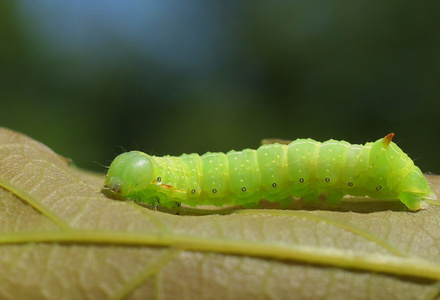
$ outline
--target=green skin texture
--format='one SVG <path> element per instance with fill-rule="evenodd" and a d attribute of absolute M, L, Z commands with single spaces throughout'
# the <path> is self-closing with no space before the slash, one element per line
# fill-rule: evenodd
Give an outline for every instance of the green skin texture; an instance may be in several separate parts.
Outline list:
<path fill-rule="evenodd" d="M 117 156 L 110 166 L 105 183 L 107 188 L 125 198 L 144 202 L 150 205 L 171 208 L 179 207 L 181 203 L 191 206 L 204 205 L 240 205 L 251 206 L 263 199 L 274 202 L 283 200 L 290 196 L 301 197 L 306 201 L 316 201 L 321 193 L 326 193 L 328 205 L 334 205 L 340 201 L 344 195 L 367 196 L 377 199 L 399 199 L 411 210 L 421 209 L 424 198 L 429 198 L 433 193 L 421 171 L 413 162 L 395 143 L 391 142 L 392 134 L 373 142 L 362 145 L 350 144 L 344 141 L 330 140 L 322 143 L 309 139 L 297 139 L 288 145 L 274 144 L 264 145 L 256 150 L 231 151 L 227 153 L 186 154 L 179 157 L 166 156 L 162 157 L 151 156 L 138 151 L 127 152 Z"/>

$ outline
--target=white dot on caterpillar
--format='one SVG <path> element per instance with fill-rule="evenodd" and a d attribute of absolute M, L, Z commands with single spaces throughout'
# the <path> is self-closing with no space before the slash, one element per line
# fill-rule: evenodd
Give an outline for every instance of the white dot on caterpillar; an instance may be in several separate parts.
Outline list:
<path fill-rule="evenodd" d="M 332 152 L 334 150 L 330 148 L 328 151 L 328 152 Z"/>
<path fill-rule="evenodd" d="M 280 155 L 276 155 L 276 158 L 279 159 L 280 157 Z"/>
<path fill-rule="evenodd" d="M 211 160 L 209 160 L 209 163 L 213 163 L 213 161 Z"/>
<path fill-rule="evenodd" d="M 309 152 L 307 152 L 307 156 L 310 156 L 312 154 Z"/>
<path fill-rule="evenodd" d="M 265 151 L 264 156 L 268 156 L 268 153 L 266 152 Z"/>
<path fill-rule="evenodd" d="M 248 160 L 246 160 L 246 163 L 250 163 L 250 161 Z"/>
<path fill-rule="evenodd" d="M 235 155 L 234 160 L 238 160 L 238 157 L 236 156 Z"/>

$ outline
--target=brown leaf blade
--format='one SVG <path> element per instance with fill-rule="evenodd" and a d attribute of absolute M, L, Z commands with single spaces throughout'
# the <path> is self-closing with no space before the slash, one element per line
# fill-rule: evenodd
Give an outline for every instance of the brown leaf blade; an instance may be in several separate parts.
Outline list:
<path fill-rule="evenodd" d="M 179 216 L 150 210 L 132 203 L 110 199 L 101 192 L 103 175 L 93 175 L 70 168 L 66 160 L 43 145 L 25 136 L 7 129 L 0 129 L 0 267 L 0 299 L 30 298 L 35 299 L 154 299 L 223 299 L 264 298 L 287 299 L 294 295 L 296 299 L 324 298 L 335 299 L 397 298 L 401 299 L 436 298 L 440 291 L 440 252 L 439 207 L 431 205 L 425 210 L 413 214 L 402 209 L 356 211 L 356 204 L 352 204 L 353 211 L 307 210 L 276 210 L 260 209 L 231 211 L 227 215 Z M 438 192 L 438 181 L 435 176 L 431 181 Z"/>

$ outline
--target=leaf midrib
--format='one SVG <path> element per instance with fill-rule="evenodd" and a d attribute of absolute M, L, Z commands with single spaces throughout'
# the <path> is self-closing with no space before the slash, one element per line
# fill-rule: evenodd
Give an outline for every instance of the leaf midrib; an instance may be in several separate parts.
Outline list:
<path fill-rule="evenodd" d="M 208 238 L 170 234 L 156 234 L 140 232 L 129 232 L 93 230 L 76 230 L 50 232 L 19 232 L 8 234 L 0 234 L 0 244 L 50 243 L 63 244 L 89 244 L 134 246 L 170 247 L 183 251 L 204 252 L 246 256 L 314 264 L 374 272 L 380 272 L 400 276 L 407 276 L 435 280 L 440 280 L 440 264 L 435 262 L 413 257 L 400 257 L 391 255 L 358 253 L 332 248 L 322 248 L 310 246 L 294 245 L 282 245 L 244 240 L 233 240 L 221 238 Z"/>

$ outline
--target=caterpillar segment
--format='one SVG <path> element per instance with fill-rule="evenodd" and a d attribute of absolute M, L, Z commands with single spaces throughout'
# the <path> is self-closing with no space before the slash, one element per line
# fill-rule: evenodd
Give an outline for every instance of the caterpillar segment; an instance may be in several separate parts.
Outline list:
<path fill-rule="evenodd" d="M 324 192 L 329 205 L 335 205 L 346 195 L 371 197 L 377 199 L 398 199 L 406 205 L 410 211 L 422 209 L 423 200 L 435 197 L 427 181 L 420 170 L 413 162 L 392 140 L 394 134 L 391 133 L 373 143 L 363 145 L 353 144 L 343 141 L 331 140 L 321 143 L 311 139 L 298 139 L 286 145 L 277 143 L 263 145 L 256 150 L 231 151 L 227 153 L 185 154 L 179 157 L 166 156 L 162 157 L 153 156 L 137 151 L 124 153 L 115 158 L 109 168 L 105 183 L 107 188 L 125 198 L 141 201 L 153 206 L 174 208 L 182 203 L 189 206 L 208 205 L 222 206 L 227 205 L 253 205 L 264 199 L 274 202 L 283 200 L 291 195 L 309 201 L 316 200 Z"/>

